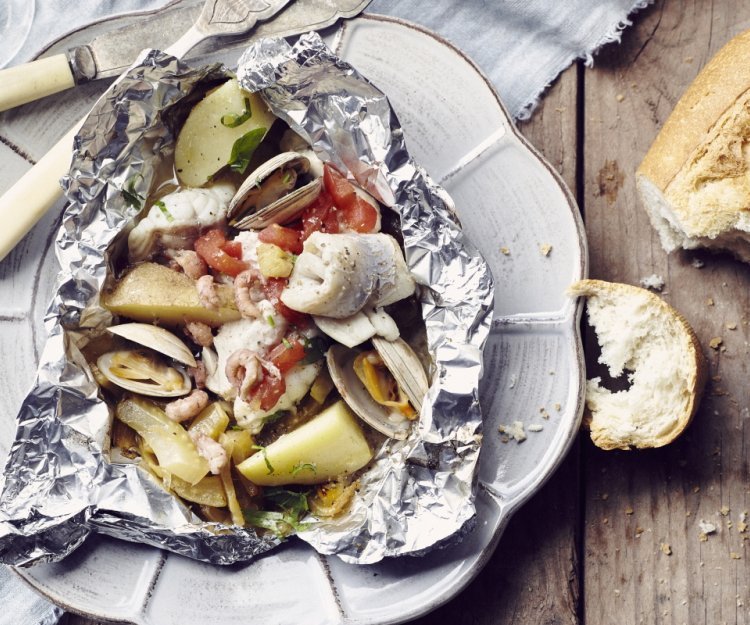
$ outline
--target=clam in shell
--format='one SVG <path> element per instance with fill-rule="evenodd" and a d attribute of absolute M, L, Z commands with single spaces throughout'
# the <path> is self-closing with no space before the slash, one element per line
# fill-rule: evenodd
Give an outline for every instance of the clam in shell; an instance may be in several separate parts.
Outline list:
<path fill-rule="evenodd" d="M 185 371 L 165 364 L 155 353 L 144 350 L 120 350 L 106 353 L 99 357 L 96 364 L 102 374 L 112 383 L 126 390 L 142 395 L 157 397 L 176 397 L 186 395 L 192 390 L 192 382 Z"/>
<path fill-rule="evenodd" d="M 319 196 L 323 186 L 322 178 L 316 177 L 310 182 L 297 187 L 299 179 L 310 172 L 310 160 L 304 155 L 294 152 L 286 152 L 276 156 L 263 164 L 249 175 L 230 202 L 227 214 L 231 225 L 239 229 L 261 229 L 273 223 L 284 224 L 294 219 L 311 203 Z"/>
<path fill-rule="evenodd" d="M 196 367 L 197 363 L 190 349 L 181 339 L 171 332 L 155 325 L 142 323 L 128 323 L 108 327 L 107 330 L 111 333 L 163 354 L 182 364 L 192 367 Z"/>
<path fill-rule="evenodd" d="M 417 418 L 428 389 L 427 378 L 416 355 L 404 340 L 388 341 L 381 339 L 375 339 L 372 345 L 378 344 L 376 356 L 374 351 L 364 352 L 339 345 L 332 346 L 327 353 L 327 364 L 334 384 L 344 400 L 355 413 L 373 428 L 391 438 L 402 440 L 407 437 L 413 420 Z M 378 365 L 372 366 L 372 362 L 379 362 L 381 358 L 397 385 L 394 401 L 384 401 L 376 399 L 361 378 L 363 365 L 373 371 Z M 381 349 L 386 353 L 385 357 L 380 353 Z"/>

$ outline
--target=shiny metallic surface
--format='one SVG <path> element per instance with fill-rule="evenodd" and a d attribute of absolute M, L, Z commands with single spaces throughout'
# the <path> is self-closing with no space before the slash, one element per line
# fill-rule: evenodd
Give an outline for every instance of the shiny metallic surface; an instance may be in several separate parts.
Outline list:
<path fill-rule="evenodd" d="M 57 257 L 62 268 L 45 322 L 49 334 L 34 386 L 20 409 L 16 438 L 11 447 L 0 502 L 0 561 L 20 565 L 61 559 L 79 546 L 92 531 L 161 548 L 217 565 L 245 561 L 277 545 L 280 540 L 247 530 L 201 522 L 136 465 L 109 463 L 108 446 L 111 410 L 102 400 L 79 348 L 113 322 L 109 313 L 99 305 L 99 294 L 109 274 L 110 256 L 117 254 L 138 210 L 125 203 L 124 188 L 146 198 L 160 160 L 172 152 L 175 138 L 161 117 L 164 110 L 176 111 L 187 94 L 228 75 L 219 65 L 193 70 L 161 52 L 150 51 L 99 101 L 79 132 L 71 172 L 63 181 L 69 205 L 57 238 Z M 243 55 L 238 73 L 246 87 L 259 90 L 275 112 L 310 141 L 320 156 L 351 172 L 358 182 L 400 214 L 408 264 L 417 281 L 435 370 L 418 426 L 406 441 L 385 443 L 362 480 L 361 496 L 346 516 L 322 523 L 310 518 L 311 527 L 299 535 L 321 553 L 336 553 L 348 562 L 371 563 L 393 555 L 420 553 L 463 533 L 472 523 L 482 423 L 478 395 L 483 346 L 491 327 L 494 285 L 487 265 L 461 232 L 443 192 L 407 154 L 399 124 L 385 96 L 327 49 L 317 35 L 309 34 L 292 47 L 282 40 L 262 40 Z"/>

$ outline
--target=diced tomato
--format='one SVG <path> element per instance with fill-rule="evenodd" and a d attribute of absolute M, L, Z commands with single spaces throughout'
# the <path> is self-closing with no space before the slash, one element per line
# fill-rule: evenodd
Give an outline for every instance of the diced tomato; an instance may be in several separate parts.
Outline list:
<path fill-rule="evenodd" d="M 346 208 L 340 211 L 339 222 L 341 226 L 359 233 L 369 233 L 373 232 L 377 224 L 378 216 L 378 209 L 362 198 L 357 196 L 353 202 Z"/>
<path fill-rule="evenodd" d="M 305 327 L 309 321 L 309 316 L 304 313 L 292 310 L 283 303 L 280 299 L 281 293 L 286 286 L 288 281 L 284 278 L 268 278 L 264 285 L 264 289 L 266 296 L 271 302 L 279 313 L 291 324 L 301 327 Z"/>
<path fill-rule="evenodd" d="M 299 339 L 292 337 L 288 337 L 268 353 L 268 359 L 283 373 L 288 371 L 300 361 L 304 358 L 306 354 L 304 346 Z"/>
<path fill-rule="evenodd" d="M 325 189 L 331 196 L 335 205 L 342 209 L 348 207 L 354 200 L 356 196 L 353 185 L 335 169 L 326 163 L 324 166 L 324 174 L 323 178 Z"/>
<path fill-rule="evenodd" d="M 228 241 L 220 248 L 224 251 L 230 256 L 237 259 L 242 259 L 242 244 L 238 241 Z"/>
<path fill-rule="evenodd" d="M 303 212 L 302 217 L 302 225 L 301 240 L 304 242 L 313 232 L 320 231 L 330 232 L 325 229 L 324 223 L 328 214 L 333 207 L 333 202 L 330 196 L 324 189 L 315 201 L 308 206 Z M 336 229 L 333 233 L 338 232 Z"/>
<path fill-rule="evenodd" d="M 334 168 L 326 164 L 324 168 L 324 186 L 332 198 L 336 209 L 329 211 L 324 220 L 324 232 L 339 232 L 343 230 L 351 230 L 361 233 L 369 233 L 375 230 L 378 219 L 378 209 L 357 194 L 354 185 L 347 180 Z M 332 225 L 335 220 L 336 226 Z"/>
<path fill-rule="evenodd" d="M 300 237 L 300 232 L 293 229 L 276 224 L 272 224 L 260 231 L 258 237 L 261 242 L 273 244 L 288 252 L 295 254 L 301 254 L 303 246 Z"/>
<path fill-rule="evenodd" d="M 273 408 L 286 390 L 286 386 L 284 378 L 266 374 L 257 387 L 253 396 L 259 400 L 261 410 L 267 411 Z"/>
<path fill-rule="evenodd" d="M 227 242 L 223 232 L 217 229 L 213 229 L 208 231 L 195 241 L 195 250 L 212 269 L 231 276 L 236 276 L 249 267 L 246 263 L 230 255 L 222 248 Z"/>

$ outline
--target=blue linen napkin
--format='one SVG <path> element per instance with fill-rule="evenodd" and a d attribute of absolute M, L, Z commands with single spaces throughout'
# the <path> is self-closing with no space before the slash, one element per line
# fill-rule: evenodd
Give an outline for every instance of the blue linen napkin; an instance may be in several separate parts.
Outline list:
<path fill-rule="evenodd" d="M 429 1 L 373 0 L 367 11 L 407 19 L 433 30 L 466 52 L 494 84 L 512 116 L 517 119 L 525 119 L 531 115 L 542 93 L 561 72 L 577 59 L 584 59 L 590 66 L 595 51 L 604 44 L 619 41 L 622 30 L 631 24 L 628 18 L 636 10 L 647 6 L 653 0 L 567 0 L 560 2 L 545 0 L 433 0 Z M 79 27 L 103 18 L 134 11 L 152 10 L 167 4 L 167 0 L 79 0 L 74 11 L 70 11 L 69 0 L 0 0 L 0 64 L 15 65 L 29 60 L 46 44 Z M 7 568 L 0 566 L 0 625 L 55 625 L 63 612 L 38 595 Z M 13 39 L 2 34 L 17 25 Z M 19 26 L 14 20 L 26 22 Z"/>

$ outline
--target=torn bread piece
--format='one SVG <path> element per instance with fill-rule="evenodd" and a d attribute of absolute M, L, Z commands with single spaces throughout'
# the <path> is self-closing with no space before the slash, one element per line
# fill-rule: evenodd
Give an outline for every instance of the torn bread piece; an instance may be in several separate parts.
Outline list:
<path fill-rule="evenodd" d="M 636 173 L 636 185 L 643 203 L 667 253 L 679 248 L 691 249 L 700 247 L 728 251 L 744 261 L 750 262 L 750 152 L 747 147 L 750 136 L 750 64 L 746 61 L 750 53 L 750 30 L 734 38 L 706 65 L 686 91 L 663 126 Z"/>
<path fill-rule="evenodd" d="M 629 285 L 595 280 L 582 280 L 569 286 L 569 295 L 586 297 L 589 324 L 594 328 L 601 350 L 600 362 L 607 366 L 613 379 L 626 373 L 630 384 L 628 389 L 613 393 L 602 386 L 600 377 L 587 380 L 586 406 L 592 441 L 601 449 L 622 449 L 660 447 L 671 442 L 685 429 L 697 409 L 707 374 L 704 356 L 699 343 L 692 329 L 681 315 L 659 297 L 645 289 Z"/>

